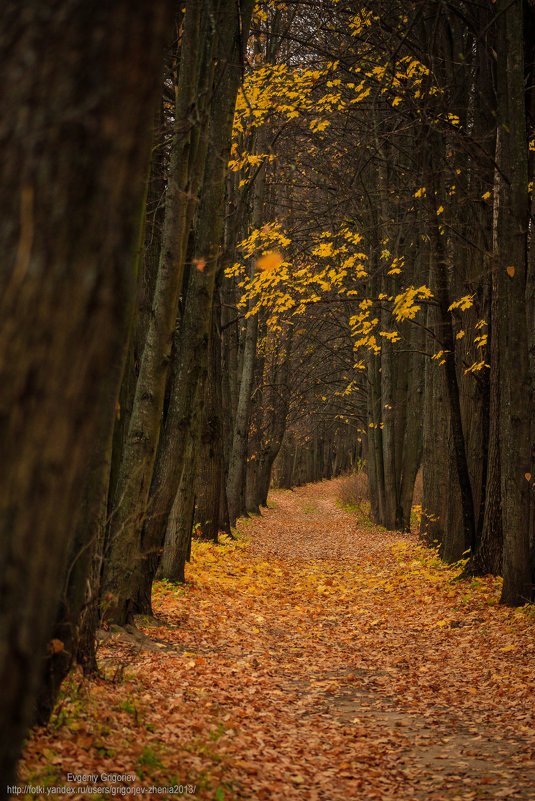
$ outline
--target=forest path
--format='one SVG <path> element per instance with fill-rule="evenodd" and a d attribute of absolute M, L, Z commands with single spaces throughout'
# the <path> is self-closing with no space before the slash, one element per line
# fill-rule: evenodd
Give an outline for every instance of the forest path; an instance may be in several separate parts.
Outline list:
<path fill-rule="evenodd" d="M 90 683 L 82 712 L 74 690 L 63 702 L 62 714 L 75 716 L 39 732 L 28 747 L 24 769 L 48 753 L 48 762 L 62 771 L 136 773 L 141 786 L 196 785 L 195 799 L 280 801 L 436 801 L 535 798 L 535 664 L 534 621 L 528 612 L 497 607 L 498 580 L 459 581 L 411 536 L 392 534 L 370 525 L 357 526 L 354 515 L 336 506 L 336 480 L 274 493 L 261 517 L 239 522 L 242 540 L 220 547 L 195 542 L 186 588 L 160 583 L 155 589 L 155 606 L 161 625 L 145 627 L 154 649 L 141 651 L 119 637 L 101 648 L 108 679 Z"/>

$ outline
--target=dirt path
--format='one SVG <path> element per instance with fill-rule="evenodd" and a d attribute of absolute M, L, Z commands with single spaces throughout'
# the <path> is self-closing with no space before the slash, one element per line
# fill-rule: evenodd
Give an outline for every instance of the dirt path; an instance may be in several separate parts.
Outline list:
<path fill-rule="evenodd" d="M 193 582 L 185 589 L 160 584 L 154 603 L 163 625 L 146 628 L 154 650 L 140 650 L 119 637 L 102 648 L 109 679 L 85 687 L 85 706 L 76 700 L 75 688 L 62 704 L 70 719 L 37 733 L 27 749 L 24 779 L 47 751 L 47 767 L 56 766 L 58 782 L 67 770 L 136 773 L 139 786 L 195 785 L 195 798 L 222 801 L 237 799 L 325 801 L 499 799 L 535 799 L 535 657 L 534 624 L 528 613 L 496 607 L 497 581 L 451 582 L 454 574 L 436 563 L 410 536 L 390 535 L 369 525 L 357 529 L 354 517 L 335 504 L 336 481 L 272 494 L 272 507 L 259 518 L 242 524 L 250 543 L 220 547 L 197 545 L 189 574 Z"/>

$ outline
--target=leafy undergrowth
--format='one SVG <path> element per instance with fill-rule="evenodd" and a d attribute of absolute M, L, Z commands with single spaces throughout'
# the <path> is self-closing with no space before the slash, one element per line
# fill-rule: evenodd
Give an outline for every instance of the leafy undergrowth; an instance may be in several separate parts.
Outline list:
<path fill-rule="evenodd" d="M 162 582 L 155 587 L 154 604 L 159 624 L 143 627 L 150 640 L 139 643 L 115 634 L 99 651 L 104 677 L 90 682 L 71 676 L 49 727 L 35 730 L 20 765 L 21 783 L 90 792 L 142 793 L 145 798 L 186 797 L 224 801 L 235 799 L 330 801 L 356 800 L 531 799 L 535 782 L 535 733 L 533 725 L 535 686 L 535 620 L 531 609 L 513 610 L 498 606 L 500 583 L 494 578 L 460 581 L 412 536 L 391 534 L 372 526 L 356 528 L 353 516 L 336 505 L 334 481 L 273 494 L 273 505 L 261 518 L 242 522 L 240 540 L 217 547 L 196 542 L 185 588 Z M 100 777 L 67 782 L 68 774 Z M 119 775 L 118 780 L 101 779 L 102 773 Z M 43 791 L 25 797 L 47 797 Z"/>

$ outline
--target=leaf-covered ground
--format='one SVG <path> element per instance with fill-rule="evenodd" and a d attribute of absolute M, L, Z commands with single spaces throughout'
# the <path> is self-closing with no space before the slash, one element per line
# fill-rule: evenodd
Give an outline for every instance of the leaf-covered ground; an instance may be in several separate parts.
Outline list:
<path fill-rule="evenodd" d="M 180 797 L 165 790 L 167 786 L 195 799 L 266 799 L 312 801 L 535 799 L 535 611 L 499 607 L 499 580 L 455 581 L 456 572 L 443 566 L 411 536 L 389 534 L 368 524 L 357 526 L 354 515 L 337 507 L 335 481 L 272 494 L 272 506 L 260 518 L 241 522 L 241 540 L 218 547 L 196 543 L 186 588 L 160 583 L 154 592 L 158 624 L 143 627 L 145 637 L 112 631 L 98 652 L 105 677 L 88 683 L 75 674 L 69 681 L 50 725 L 31 736 L 20 768 L 22 784 L 72 788 L 73 793 L 115 787 L 118 794 L 144 788 L 146 798 Z M 66 780 L 68 775 L 116 774 L 116 780 Z"/>

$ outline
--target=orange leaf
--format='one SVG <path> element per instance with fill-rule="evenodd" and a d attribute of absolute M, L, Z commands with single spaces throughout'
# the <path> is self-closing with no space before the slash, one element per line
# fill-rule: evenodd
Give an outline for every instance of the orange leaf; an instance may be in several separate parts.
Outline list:
<path fill-rule="evenodd" d="M 511 278 L 514 277 L 515 273 L 515 267 L 513 266 L 508 266 L 506 269 L 506 270 L 508 274 Z"/>
<path fill-rule="evenodd" d="M 276 269 L 281 265 L 283 260 L 281 255 L 276 251 L 270 251 L 257 259 L 256 265 L 258 269 L 265 271 L 272 271 Z"/>

